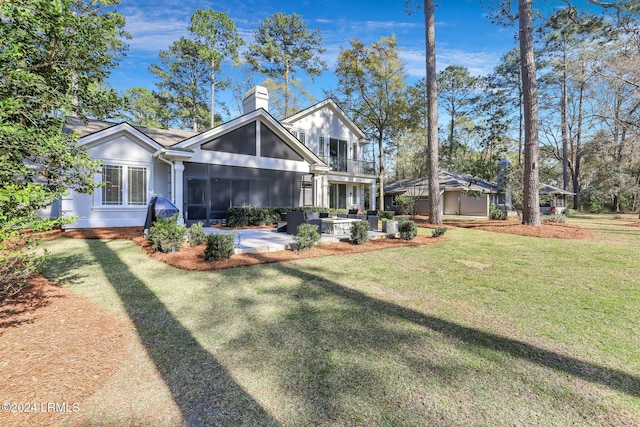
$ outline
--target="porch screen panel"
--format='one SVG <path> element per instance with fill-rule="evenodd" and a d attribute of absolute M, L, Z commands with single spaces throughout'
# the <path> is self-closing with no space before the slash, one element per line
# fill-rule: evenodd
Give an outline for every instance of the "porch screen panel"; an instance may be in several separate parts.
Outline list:
<path fill-rule="evenodd" d="M 211 178 L 211 211 L 227 211 L 231 204 L 231 180 L 225 179 Z"/>
<path fill-rule="evenodd" d="M 246 206 L 250 204 L 249 184 L 249 180 L 231 180 L 231 200 L 232 206 Z"/>
<path fill-rule="evenodd" d="M 146 205 L 147 197 L 147 170 L 143 167 L 129 167 L 128 168 L 128 205 Z"/>
<path fill-rule="evenodd" d="M 122 194 L 123 188 L 122 166 L 108 165 L 103 165 L 103 181 L 105 184 L 102 188 L 102 205 L 123 205 L 123 200 Z"/>
<path fill-rule="evenodd" d="M 270 182 L 265 180 L 253 180 L 250 182 L 249 205 L 254 206 L 271 206 L 271 196 L 270 198 L 271 187 Z"/>

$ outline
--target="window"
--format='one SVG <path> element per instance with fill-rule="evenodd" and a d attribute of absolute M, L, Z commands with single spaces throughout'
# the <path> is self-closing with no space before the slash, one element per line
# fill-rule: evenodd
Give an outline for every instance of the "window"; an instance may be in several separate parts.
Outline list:
<path fill-rule="evenodd" d="M 318 155 L 322 157 L 323 156 L 325 156 L 325 138 L 321 136 L 320 138 L 319 136 L 319 148 Z"/>
<path fill-rule="evenodd" d="M 102 167 L 102 177 L 104 184 L 102 191 L 101 204 L 105 206 L 145 206 L 147 203 L 147 167 L 140 167 L 116 165 L 109 165 L 107 164 Z"/>
<path fill-rule="evenodd" d="M 356 186 L 352 186 L 351 199 L 351 204 L 355 205 L 358 204 L 358 187 Z"/>
<path fill-rule="evenodd" d="M 128 205 L 146 205 L 147 198 L 146 189 L 147 191 L 146 174 L 146 168 L 142 167 L 128 167 Z"/>
<path fill-rule="evenodd" d="M 102 189 L 102 205 L 122 205 L 122 191 L 123 187 L 122 166 L 104 165 L 103 168 L 103 181 L 106 183 Z"/>
<path fill-rule="evenodd" d="M 291 134 L 299 140 L 302 144 L 306 145 L 306 135 L 304 131 L 295 130 L 291 130 Z"/>

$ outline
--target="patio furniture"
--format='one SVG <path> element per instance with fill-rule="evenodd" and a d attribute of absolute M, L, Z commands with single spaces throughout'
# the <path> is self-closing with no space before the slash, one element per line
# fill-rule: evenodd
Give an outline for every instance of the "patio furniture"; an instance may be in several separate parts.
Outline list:
<path fill-rule="evenodd" d="M 310 212 L 306 214 L 306 219 L 305 223 L 310 224 L 317 225 L 318 229 L 318 232 L 321 232 L 322 226 L 322 221 L 323 221 L 318 212 Z"/>
<path fill-rule="evenodd" d="M 287 214 L 287 234 L 296 234 L 297 232 L 298 226 L 305 223 L 305 213 L 300 211 L 288 211 Z"/>

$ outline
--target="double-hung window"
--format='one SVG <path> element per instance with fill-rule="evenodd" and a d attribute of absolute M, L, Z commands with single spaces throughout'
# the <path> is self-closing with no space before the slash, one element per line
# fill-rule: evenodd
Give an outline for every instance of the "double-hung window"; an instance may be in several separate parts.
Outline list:
<path fill-rule="evenodd" d="M 145 206 L 147 203 L 147 195 L 148 179 L 147 168 L 138 166 L 103 164 L 102 169 L 102 178 L 103 182 L 101 202 L 102 206 Z"/>

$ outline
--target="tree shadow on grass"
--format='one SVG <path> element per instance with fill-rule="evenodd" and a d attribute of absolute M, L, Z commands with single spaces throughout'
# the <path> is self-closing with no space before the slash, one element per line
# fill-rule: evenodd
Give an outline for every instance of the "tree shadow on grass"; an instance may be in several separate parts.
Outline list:
<path fill-rule="evenodd" d="M 174 401 L 181 410 L 184 426 L 243 425 L 280 425 L 254 399 L 237 384 L 227 371 L 210 352 L 203 348 L 185 327 L 176 319 L 156 296 L 128 267 L 109 246 L 107 242 L 96 240 L 87 240 L 86 242 L 95 259 L 99 262 L 109 282 L 118 294 L 128 315 L 133 323 L 146 351 L 170 392 Z"/>
<path fill-rule="evenodd" d="M 522 342 L 461 325 L 375 298 L 340 284 L 342 280 L 328 278 L 327 271 L 304 263 L 281 263 L 255 269 L 269 276 L 289 276 L 276 286 L 243 286 L 235 298 L 228 294 L 224 301 L 212 303 L 210 315 L 202 317 L 201 329 L 225 325 L 223 310 L 246 323 L 245 329 L 220 347 L 220 357 L 252 373 L 256 383 L 273 384 L 274 406 L 280 409 L 282 423 L 294 425 L 459 425 L 479 422 L 502 424 L 519 418 L 525 424 L 544 424 L 565 416 L 568 424 L 587 418 L 602 420 L 618 416 L 599 404 L 601 396 L 578 390 L 564 373 L 638 397 L 640 382 L 637 376 L 582 361 Z M 233 282 L 234 272 L 222 272 Z M 547 369 L 559 371 L 557 378 L 550 374 Z M 622 414 L 620 425 L 629 420 Z M 287 407 L 296 409 L 287 415 Z M 491 412 L 496 404 L 501 409 Z"/>
<path fill-rule="evenodd" d="M 640 397 L 640 377 L 619 370 L 601 366 L 517 340 L 501 336 L 470 327 L 464 326 L 369 296 L 359 291 L 341 286 L 333 282 L 323 279 L 322 272 L 312 268 L 307 268 L 303 271 L 283 266 L 281 270 L 285 273 L 299 277 L 306 281 L 311 281 L 330 293 L 384 315 L 402 319 L 473 346 L 501 352 L 547 368 L 566 373 L 589 382 L 599 384 L 634 397 Z"/>

